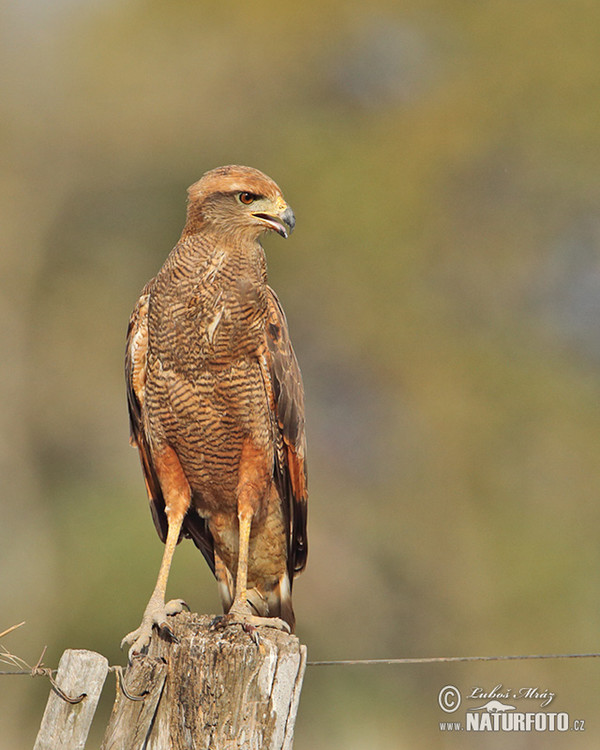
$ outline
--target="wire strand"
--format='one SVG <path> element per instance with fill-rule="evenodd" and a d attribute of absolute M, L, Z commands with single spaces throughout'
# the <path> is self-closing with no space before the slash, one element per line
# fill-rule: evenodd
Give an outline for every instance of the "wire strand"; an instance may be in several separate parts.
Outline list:
<path fill-rule="evenodd" d="M 337 660 L 307 661 L 307 666 L 339 666 L 372 665 L 415 664 L 469 662 L 502 661 L 536 660 L 586 658 L 600 658 L 600 653 L 574 653 L 571 654 L 514 655 L 494 656 L 473 656 L 451 657 L 426 657 L 379 659 Z"/>
<path fill-rule="evenodd" d="M 529 655 L 472 656 L 428 657 L 418 657 L 345 660 L 321 660 L 307 661 L 307 666 L 344 666 L 367 665 L 401 665 L 443 663 L 483 662 L 496 661 L 554 660 L 565 659 L 579 659 L 600 658 L 600 653 L 591 652 L 586 653 L 539 654 Z M 0 672 L 0 676 L 15 675 L 32 675 L 32 670 L 7 670 Z M 53 675 L 58 670 L 51 670 Z M 108 669 L 115 670 L 116 666 Z"/>

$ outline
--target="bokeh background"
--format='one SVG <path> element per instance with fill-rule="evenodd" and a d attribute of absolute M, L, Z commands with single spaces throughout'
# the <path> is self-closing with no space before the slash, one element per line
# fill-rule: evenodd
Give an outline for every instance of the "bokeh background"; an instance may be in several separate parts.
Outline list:
<path fill-rule="evenodd" d="M 46 644 L 45 663 L 54 667 L 66 647 L 102 651 L 112 664 L 125 662 L 117 644 L 137 624 L 154 583 L 162 550 L 150 518 L 136 452 L 129 447 L 122 367 L 126 323 L 137 296 L 177 240 L 184 220 L 186 188 L 208 169 L 227 162 L 255 165 L 278 181 L 297 214 L 297 229 L 291 239 L 265 238 L 271 280 L 286 309 L 307 392 L 311 503 L 309 566 L 294 588 L 299 634 L 313 659 L 600 651 L 600 57 L 600 5 L 590 0 L 510 0 L 490 2 L 306 0 L 302 3 L 129 0 L 20 0 L 0 8 L 0 352 L 0 447 L 2 495 L 0 510 L 0 631 L 25 619 L 26 625 L 3 639 L 2 646 L 33 664 Z M 600 661 L 573 660 L 449 665 L 308 667 L 296 731 L 296 749 L 395 750 L 399 748 L 598 748 Z M 586 732 L 577 735 L 455 736 L 439 731 L 438 692 L 449 683 L 467 692 L 474 686 L 538 687 L 556 692 L 553 708 L 586 720 Z M 49 689 L 46 680 L 0 676 L 0 748 L 31 748 Z M 216 587 L 198 551 L 187 541 L 177 552 L 168 591 L 202 612 L 219 611 Z M 113 697 L 110 677 L 90 747 L 96 747 Z"/>

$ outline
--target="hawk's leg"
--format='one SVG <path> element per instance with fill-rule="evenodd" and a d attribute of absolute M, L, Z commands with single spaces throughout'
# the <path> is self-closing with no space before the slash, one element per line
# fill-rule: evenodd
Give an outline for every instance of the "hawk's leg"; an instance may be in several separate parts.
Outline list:
<path fill-rule="evenodd" d="M 276 617 L 263 617 L 254 615 L 247 598 L 248 565 L 250 533 L 254 514 L 268 486 L 268 471 L 265 464 L 265 455 L 249 440 L 244 443 L 240 464 L 238 490 L 238 558 L 234 599 L 226 619 L 248 626 L 269 626 L 289 632 L 290 629 L 286 622 Z"/>
<path fill-rule="evenodd" d="M 154 626 L 164 630 L 173 637 L 172 632 L 167 622 L 167 616 L 179 613 L 187 606 L 183 600 L 177 599 L 165 603 L 166 588 L 173 555 L 179 540 L 182 524 L 190 502 L 191 492 L 176 454 L 170 448 L 166 448 L 155 463 L 162 470 L 159 475 L 166 502 L 165 511 L 168 523 L 168 529 L 163 556 L 156 584 L 144 613 L 140 626 L 123 638 L 121 645 L 130 644 L 129 657 L 130 662 L 133 655 L 142 651 L 148 646 Z"/>
<path fill-rule="evenodd" d="M 239 549 L 234 600 L 228 613 L 224 618 L 225 622 L 239 623 L 250 632 L 253 627 L 266 626 L 290 632 L 290 628 L 288 624 L 278 617 L 263 617 L 254 614 L 247 598 L 247 585 L 249 542 L 252 516 L 239 513 Z"/>
<path fill-rule="evenodd" d="M 252 611 L 247 600 L 248 552 L 249 554 L 249 542 L 252 519 L 252 514 L 240 513 L 238 517 L 239 523 L 239 549 L 234 600 L 230 609 L 230 613 L 238 615 L 251 615 Z"/>

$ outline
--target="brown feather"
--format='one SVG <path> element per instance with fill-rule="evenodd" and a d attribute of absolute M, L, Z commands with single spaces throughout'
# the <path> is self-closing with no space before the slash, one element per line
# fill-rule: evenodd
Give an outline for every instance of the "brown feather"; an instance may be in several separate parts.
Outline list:
<path fill-rule="evenodd" d="M 257 236 L 271 228 L 286 236 L 281 221 L 293 228 L 293 216 L 276 184 L 263 173 L 247 167 L 231 166 L 212 170 L 190 188 L 187 217 L 182 236 L 155 278 L 146 285 L 131 317 L 127 338 L 126 377 L 132 443 L 138 448 L 154 521 L 161 540 L 166 540 L 167 521 L 163 488 L 167 479 L 162 456 L 173 456 L 184 483 L 192 497 L 183 525 L 182 534 L 193 539 L 218 579 L 225 609 L 232 604 L 238 552 L 238 511 L 252 516 L 247 577 L 248 601 L 259 614 L 284 617 L 293 628 L 294 616 L 291 601 L 292 579 L 306 564 L 306 529 L 307 497 L 303 390 L 300 372 L 290 341 L 285 316 L 275 293 L 267 286 L 266 262 Z M 238 196 L 247 192 L 253 205 L 245 206 Z"/>
<path fill-rule="evenodd" d="M 300 370 L 290 339 L 285 314 L 276 293 L 269 287 L 269 305 L 266 332 L 270 376 L 274 395 L 274 406 L 277 426 L 283 445 L 283 452 L 276 456 L 275 476 L 280 496 L 285 506 L 289 532 L 288 545 L 288 568 L 291 585 L 294 575 L 305 569 L 307 554 L 307 489 L 306 444 L 304 411 L 304 391 Z"/>

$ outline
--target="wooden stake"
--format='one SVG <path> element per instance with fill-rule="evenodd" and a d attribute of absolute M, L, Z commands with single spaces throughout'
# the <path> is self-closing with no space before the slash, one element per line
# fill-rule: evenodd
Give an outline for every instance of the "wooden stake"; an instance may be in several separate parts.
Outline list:
<path fill-rule="evenodd" d="M 66 650 L 60 660 L 57 674 L 46 707 L 33 750 L 83 750 L 108 671 L 108 662 L 105 657 L 92 651 L 80 650 Z"/>
<path fill-rule="evenodd" d="M 272 628 L 262 627 L 252 633 L 245 632 L 240 625 L 231 625 L 225 628 L 211 627 L 213 617 L 184 613 L 169 619 L 178 642 L 169 643 L 154 632 L 148 655 L 137 657 L 125 673 L 125 690 L 133 697 L 143 697 L 142 702 L 118 694 L 104 741 L 102 750 L 263 750 L 291 750 L 294 726 L 306 661 L 306 647 L 301 646 L 297 638 Z"/>

